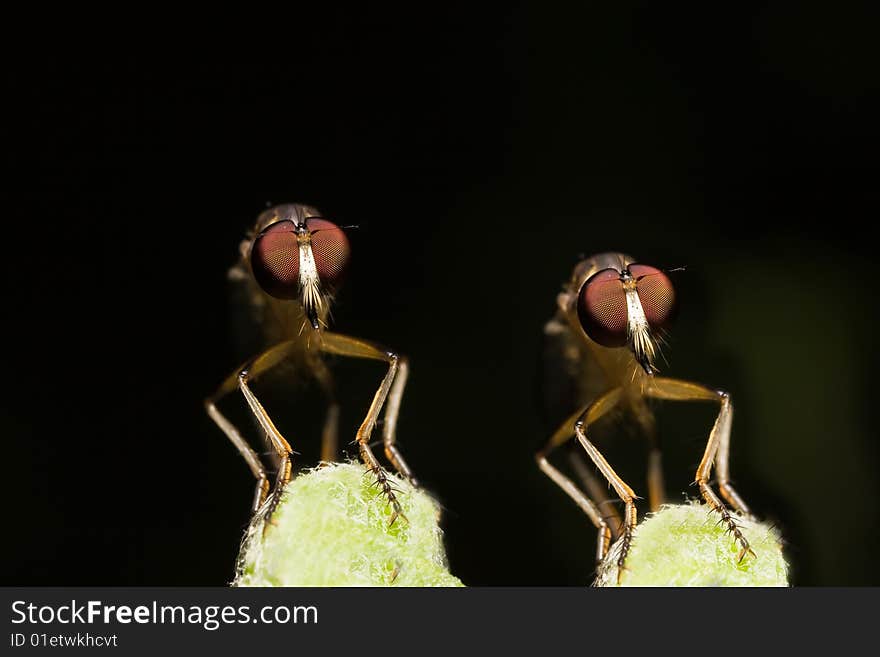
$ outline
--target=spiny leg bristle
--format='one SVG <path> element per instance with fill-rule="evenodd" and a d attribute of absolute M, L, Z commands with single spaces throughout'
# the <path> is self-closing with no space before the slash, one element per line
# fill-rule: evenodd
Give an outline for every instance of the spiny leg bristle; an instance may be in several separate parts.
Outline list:
<path fill-rule="evenodd" d="M 733 517 L 725 506 L 722 504 L 712 509 L 712 511 L 718 512 L 721 518 L 717 524 L 723 523 L 726 524 L 725 535 L 733 535 L 735 543 L 739 544 L 740 548 L 737 561 L 738 563 L 742 562 L 746 555 L 750 554 L 754 557 L 757 557 L 741 530 L 741 525 Z"/>
<path fill-rule="evenodd" d="M 372 468 L 368 468 L 367 472 L 376 475 L 372 485 L 379 489 L 379 493 L 386 497 L 392 509 L 392 514 L 388 524 L 390 527 L 398 518 L 402 518 L 408 522 L 408 520 L 404 513 L 395 493 L 400 491 L 391 481 L 381 466 L 377 466 Z"/>
<path fill-rule="evenodd" d="M 621 550 L 617 560 L 617 581 L 618 585 L 621 583 L 623 574 L 626 570 L 625 563 L 632 544 L 633 530 L 631 526 L 627 525 L 623 530 L 623 535 L 621 539 Z"/>

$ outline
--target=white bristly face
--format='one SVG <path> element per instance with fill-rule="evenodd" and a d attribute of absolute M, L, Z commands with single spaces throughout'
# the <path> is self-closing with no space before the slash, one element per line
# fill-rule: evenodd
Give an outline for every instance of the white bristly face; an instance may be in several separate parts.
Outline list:
<path fill-rule="evenodd" d="M 315 261 L 310 240 L 304 240 L 299 243 L 299 279 L 302 303 L 307 315 L 310 316 L 310 311 L 319 316 L 323 307 L 324 301 L 319 273 Z"/>
<path fill-rule="evenodd" d="M 626 286 L 627 318 L 627 341 L 637 360 L 643 364 L 647 363 L 647 370 L 654 371 L 655 346 L 650 327 L 635 285 Z"/>

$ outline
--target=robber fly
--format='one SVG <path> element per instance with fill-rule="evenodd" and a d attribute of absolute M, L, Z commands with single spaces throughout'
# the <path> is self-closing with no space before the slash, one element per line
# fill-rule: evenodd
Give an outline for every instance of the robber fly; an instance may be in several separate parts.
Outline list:
<path fill-rule="evenodd" d="M 539 467 L 576 502 L 598 529 L 596 560 L 602 562 L 609 550 L 612 534 L 621 534 L 617 566 L 621 575 L 637 521 L 634 493 L 589 439 L 591 425 L 614 409 L 627 411 L 650 440 L 647 478 L 650 509 L 656 510 L 663 501 L 663 476 L 653 413 L 647 403 L 648 398 L 683 401 L 715 401 L 721 406 L 696 473 L 695 482 L 709 507 L 718 514 L 740 548 L 739 559 L 754 554 L 727 507 L 707 483 L 713 466 L 717 464 L 717 483 L 722 497 L 737 512 L 750 517 L 750 510 L 730 484 L 729 469 L 730 436 L 733 408 L 729 394 L 696 383 L 658 376 L 657 358 L 662 340 L 675 312 L 676 294 L 667 273 L 620 253 L 603 253 L 580 261 L 557 299 L 557 313 L 545 327 L 546 338 L 554 340 L 569 375 L 575 379 L 580 406 L 556 431 L 536 457 Z M 613 528 L 616 512 L 605 510 L 604 486 L 584 467 L 579 472 L 589 495 L 548 461 L 549 453 L 566 442 L 575 435 L 591 460 L 625 505 L 622 529 Z"/>
<path fill-rule="evenodd" d="M 336 399 L 331 372 L 322 359 L 323 354 L 386 361 L 388 367 L 356 436 L 360 457 L 377 479 L 376 483 L 393 508 L 390 524 L 401 515 L 401 508 L 391 484 L 370 447 L 370 437 L 381 411 L 385 407 L 383 438 L 385 454 L 397 471 L 415 485 L 416 481 L 395 444 L 396 423 L 408 373 L 407 359 L 385 348 L 363 340 L 327 331 L 327 325 L 333 296 L 348 265 L 351 245 L 344 231 L 310 206 L 284 203 L 260 213 L 253 230 L 240 245 L 240 260 L 230 272 L 230 277 L 245 286 L 247 299 L 255 316 L 260 317 L 270 342 L 265 349 L 237 368 L 204 403 L 207 413 L 237 448 L 256 479 L 253 509 L 268 520 L 279 502 L 284 486 L 291 478 L 291 446 L 278 429 L 249 385 L 262 374 L 282 363 L 291 363 L 313 376 L 329 400 L 322 435 L 322 461 L 336 461 L 339 405 Z M 240 390 L 275 454 L 277 474 L 271 491 L 264 464 L 239 431 L 218 409 L 216 404 L 224 395 Z"/>

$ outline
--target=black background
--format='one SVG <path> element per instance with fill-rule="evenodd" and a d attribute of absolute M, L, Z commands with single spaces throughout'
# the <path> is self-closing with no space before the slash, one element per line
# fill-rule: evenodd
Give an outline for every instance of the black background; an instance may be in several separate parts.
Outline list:
<path fill-rule="evenodd" d="M 148 29 L 136 18 L 119 18 L 99 37 L 78 28 L 49 33 L 40 21 L 9 25 L 21 38 L 4 46 L 5 166 L 3 459 L 5 584 L 221 584 L 229 580 L 251 497 L 251 474 L 202 409 L 202 400 L 243 357 L 231 332 L 225 275 L 245 231 L 267 202 L 306 201 L 353 230 L 354 267 L 334 313 L 337 330 L 381 342 L 410 356 L 413 368 L 401 415 L 400 442 L 418 476 L 443 503 L 451 570 L 470 585 L 589 583 L 596 532 L 568 499 L 538 472 L 531 455 L 552 429 L 541 413 L 541 332 L 557 292 L 581 253 L 621 249 L 657 266 L 688 265 L 676 280 L 683 303 L 665 372 L 727 389 L 735 401 L 732 468 L 739 489 L 760 515 L 777 523 L 786 539 L 795 583 L 809 585 L 878 584 L 878 493 L 874 374 L 878 370 L 872 226 L 878 209 L 875 156 L 879 140 L 876 17 L 860 11 L 803 6 L 709 11 L 664 6 L 544 8 L 534 4 L 500 12 L 359 10 L 265 18 L 229 31 L 208 26 Z M 709 407 L 668 404 L 657 409 L 666 446 L 669 496 L 683 500 L 713 417 Z M 315 398 L 296 390 L 269 406 L 308 466 L 317 459 Z M 351 435 L 382 368 L 340 363 L 347 430 Z M 609 458 L 640 492 L 641 442 L 625 437 L 607 446 Z"/>

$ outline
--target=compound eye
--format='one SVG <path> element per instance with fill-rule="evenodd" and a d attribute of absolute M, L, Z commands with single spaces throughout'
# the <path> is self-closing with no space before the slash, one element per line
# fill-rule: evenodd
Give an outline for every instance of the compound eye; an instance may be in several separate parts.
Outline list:
<path fill-rule="evenodd" d="M 676 297 L 674 288 L 671 281 L 665 273 L 654 267 L 646 265 L 634 264 L 629 266 L 629 270 L 636 282 L 636 290 L 647 320 L 651 328 L 655 330 L 668 327 L 674 318 L 676 307 Z"/>
<path fill-rule="evenodd" d="M 266 293 L 274 297 L 284 299 L 297 299 L 299 292 L 299 247 L 295 230 L 295 223 L 284 219 L 269 226 L 254 240 L 250 257 L 252 271 L 257 282 Z"/>
<path fill-rule="evenodd" d="M 627 305 L 624 287 L 617 270 L 610 268 L 599 271 L 588 279 L 581 288 L 578 299 L 578 315 L 581 325 L 588 336 L 600 345 L 608 347 L 619 347 L 626 344 L 627 334 Z"/>
<path fill-rule="evenodd" d="M 348 265 L 350 254 L 350 244 L 344 231 L 335 224 L 324 219 L 316 218 L 309 218 L 306 222 L 307 227 L 311 233 L 311 247 L 316 267 L 322 284 L 330 288 L 338 287 Z"/>

